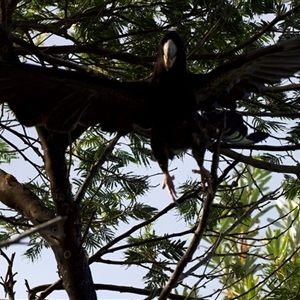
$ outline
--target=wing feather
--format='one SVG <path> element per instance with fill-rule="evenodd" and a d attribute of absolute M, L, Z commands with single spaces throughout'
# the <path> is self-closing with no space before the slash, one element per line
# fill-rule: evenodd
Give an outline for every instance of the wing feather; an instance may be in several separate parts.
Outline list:
<path fill-rule="evenodd" d="M 148 84 L 144 82 L 123 82 L 116 80 L 109 79 L 103 76 L 99 76 L 83 74 L 77 72 L 17 63 L 11 64 L 0 62 L 0 103 L 7 102 L 19 121 L 26 126 L 39 126 L 44 125 L 49 129 L 62 132 L 73 130 L 79 124 L 85 126 L 89 126 L 100 124 L 104 130 L 112 132 L 117 131 L 124 135 L 131 131 L 133 124 L 137 124 L 145 128 L 149 127 L 149 110 L 147 98 L 150 94 Z"/>
<path fill-rule="evenodd" d="M 280 83 L 282 79 L 291 77 L 300 70 L 300 36 L 274 45 L 249 52 L 238 56 L 217 68 L 206 74 L 191 74 L 194 87 L 194 91 L 197 97 L 199 108 L 205 110 L 209 109 L 216 101 L 223 106 L 234 109 L 235 101 L 248 97 L 249 93 L 255 93 L 262 92 L 266 87 L 266 85 L 272 85 Z"/>
<path fill-rule="evenodd" d="M 51 130 L 60 131 L 71 131 L 78 125 L 89 126 L 100 124 L 103 130 L 111 132 L 117 131 L 122 134 L 132 131 L 135 124 L 145 129 L 151 127 L 155 123 L 164 123 L 168 121 L 167 115 L 172 115 L 173 119 L 184 114 L 184 111 L 193 111 L 193 105 L 186 101 L 192 91 L 196 96 L 199 109 L 209 110 L 217 104 L 229 108 L 235 108 L 236 100 L 243 99 L 254 93 L 262 92 L 267 86 L 279 83 L 284 78 L 290 77 L 300 70 L 300 36 L 272 46 L 263 48 L 238 56 L 212 71 L 206 74 L 191 74 L 186 76 L 184 88 L 177 84 L 164 89 L 156 88 L 144 81 L 124 82 L 108 78 L 103 75 L 87 74 L 55 68 L 45 68 L 28 64 L 0 62 L 0 103 L 7 102 L 21 123 L 28 126 L 39 126 L 44 125 Z"/>

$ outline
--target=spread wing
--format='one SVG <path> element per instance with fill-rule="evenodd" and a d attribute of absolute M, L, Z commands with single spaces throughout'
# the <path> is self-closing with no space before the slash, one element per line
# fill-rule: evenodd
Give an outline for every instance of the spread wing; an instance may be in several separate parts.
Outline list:
<path fill-rule="evenodd" d="M 0 62 L 0 103 L 7 102 L 19 121 L 26 126 L 35 126 L 44 125 L 49 129 L 62 132 L 73 130 L 79 124 L 86 126 L 100 124 L 103 130 L 111 132 L 117 131 L 123 135 L 131 131 L 135 123 L 144 128 L 149 128 L 151 124 L 149 111 L 151 102 L 146 101 L 150 94 L 148 83 L 142 82 L 122 82 L 101 76 L 97 76 L 54 68 L 45 68 L 38 66 L 26 64 Z"/>
<path fill-rule="evenodd" d="M 17 63 L 0 62 L 0 103 L 7 102 L 20 122 L 27 126 L 45 125 L 47 128 L 58 131 L 69 131 L 75 128 L 78 123 L 84 126 L 100 124 L 103 130 L 111 132 L 116 131 L 122 134 L 130 132 L 136 124 L 143 128 L 150 128 L 159 118 L 163 124 L 166 116 L 193 112 L 193 99 L 190 95 L 191 87 L 197 98 L 198 108 L 202 110 L 210 110 L 216 106 L 235 108 L 237 100 L 245 98 L 252 92 L 257 93 L 263 91 L 266 85 L 279 83 L 282 78 L 288 78 L 300 70 L 300 38 L 298 37 L 269 47 L 263 48 L 238 56 L 207 74 L 196 74 L 184 75 L 187 84 L 182 86 L 173 83 L 164 87 L 154 87 L 146 82 L 123 82 L 107 78 L 100 74 L 99 76 L 54 68 L 49 68 Z M 170 87 L 177 87 L 173 93 L 169 94 Z M 167 100 L 168 105 L 161 105 Z M 192 100 L 186 102 L 187 98 Z"/>
<path fill-rule="evenodd" d="M 208 110 L 215 106 L 220 106 L 234 109 L 236 106 L 236 100 L 246 99 L 252 93 L 256 93 L 263 92 L 267 85 L 271 85 L 279 83 L 284 78 L 288 78 L 292 76 L 300 70 L 300 36 L 274 45 L 249 52 L 238 56 L 217 68 L 206 74 L 190 74 L 194 85 L 194 90 L 198 100 L 199 109 Z"/>

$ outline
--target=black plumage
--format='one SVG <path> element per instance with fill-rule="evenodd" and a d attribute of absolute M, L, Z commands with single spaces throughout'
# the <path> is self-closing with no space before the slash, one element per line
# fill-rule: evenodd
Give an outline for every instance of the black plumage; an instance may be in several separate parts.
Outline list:
<path fill-rule="evenodd" d="M 174 31 L 168 31 L 159 43 L 157 59 L 151 79 L 150 85 L 153 89 L 155 96 L 150 100 L 154 108 L 153 125 L 151 128 L 151 146 L 154 158 L 156 159 L 164 175 L 162 187 L 166 187 L 171 196 L 175 201 L 176 195 L 175 188 L 173 182 L 174 176 L 169 175 L 168 166 L 168 161 L 173 158 L 176 152 L 185 149 L 195 149 L 195 154 L 201 151 L 201 158 L 196 159 L 199 166 L 202 171 L 205 142 L 205 129 L 198 118 L 196 99 L 193 91 L 189 83 L 189 74 L 187 69 L 185 48 L 184 43 L 179 35 Z"/>
<path fill-rule="evenodd" d="M 187 120 L 180 124 L 173 126 L 168 126 L 156 128 L 157 127 L 152 128 L 151 133 L 151 146 L 154 158 L 156 159 L 164 175 L 162 186 L 164 188 L 166 187 L 173 200 L 176 200 L 176 194 L 175 187 L 173 183 L 174 177 L 169 174 L 168 165 L 169 160 L 174 158 L 180 152 L 190 149 L 192 150 L 192 154 L 198 165 L 203 184 L 205 181 L 210 189 L 209 173 L 203 166 L 204 155 L 207 148 L 211 143 L 210 140 L 216 137 L 216 131 L 214 127 L 209 124 L 207 119 L 196 112 L 195 112 L 193 120 Z"/>
<path fill-rule="evenodd" d="M 174 158 L 176 153 L 190 149 L 198 165 L 203 185 L 206 183 L 210 192 L 212 192 L 209 176 L 209 172 L 203 166 L 205 151 L 214 141 L 217 135 L 217 128 L 221 125 L 222 119 L 224 119 L 222 141 L 227 142 L 241 142 L 256 143 L 266 138 L 268 134 L 261 132 L 257 132 L 247 137 L 247 126 L 244 124 L 242 116 L 233 111 L 224 112 L 215 110 L 201 115 L 196 111 L 200 108 L 197 105 L 196 96 L 191 86 L 191 77 L 195 74 L 189 74 L 187 69 L 185 48 L 182 40 L 176 32 L 170 30 L 162 39 L 159 45 L 158 56 L 151 81 L 151 85 L 158 91 L 161 98 L 156 99 L 155 108 L 163 106 L 158 112 L 159 116 L 156 122 L 152 127 L 151 132 L 151 146 L 154 158 L 156 159 L 164 175 L 162 187 L 166 187 L 173 200 L 176 200 L 176 193 L 173 181 L 174 177 L 169 174 L 168 167 L 169 160 Z M 230 101 L 222 103 L 228 108 L 235 107 L 235 101 L 229 100 Z M 221 105 L 217 102 L 206 108 L 205 104 L 202 109 L 212 110 L 214 106 Z"/>
<path fill-rule="evenodd" d="M 197 111 L 197 104 L 193 89 L 190 85 L 189 76 L 186 63 L 186 56 L 184 43 L 179 35 L 174 31 L 167 32 L 159 43 L 157 59 L 151 78 L 149 85 L 151 90 L 152 95 L 148 99 L 148 106 L 152 108 L 153 126 L 168 126 L 177 125 L 188 119 L 193 117 L 194 112 Z"/>
<path fill-rule="evenodd" d="M 191 148 L 193 152 L 203 153 L 203 149 L 198 151 L 191 137 L 195 134 L 203 139 L 199 144 L 199 149 L 213 139 L 209 134 L 211 126 L 210 116 L 206 116 L 208 122 L 199 124 L 197 111 L 211 111 L 215 108 L 221 107 L 235 109 L 237 100 L 246 99 L 249 94 L 262 92 L 267 85 L 279 83 L 282 78 L 287 78 L 300 70 L 300 37 L 294 38 L 275 45 L 263 48 L 237 56 L 226 63 L 206 74 L 197 74 L 189 73 L 186 66 L 186 60 L 183 42 L 176 32 L 168 32 L 162 40 L 153 74 L 151 80 L 124 82 L 115 79 L 111 79 L 100 73 L 70 71 L 54 68 L 48 68 L 19 63 L 0 62 L 0 103 L 7 102 L 19 121 L 26 126 L 44 126 L 51 130 L 62 132 L 74 130 L 78 124 L 86 127 L 100 124 L 103 131 L 114 132 L 124 135 L 138 128 L 151 129 L 151 143 L 156 156 L 160 156 L 160 149 L 170 136 L 174 136 L 173 141 L 164 144 L 170 145 L 165 158 L 172 158 L 172 148 Z M 244 137 L 245 127 L 241 126 L 237 131 Z M 249 137 L 256 141 L 263 139 L 256 134 Z M 235 128 L 227 122 L 227 128 Z M 201 158 L 196 157 L 197 162 L 201 164 Z M 182 134 L 183 141 L 179 141 Z"/>
<path fill-rule="evenodd" d="M 156 120 L 152 104 L 168 99 L 169 103 L 176 104 L 169 96 L 172 91 L 164 90 L 164 98 L 158 92 L 157 85 L 144 81 L 122 82 L 115 79 L 111 79 L 100 73 L 83 73 L 55 68 L 48 68 L 27 64 L 0 62 L 0 102 L 7 102 L 21 123 L 28 126 L 43 125 L 54 131 L 72 131 L 78 123 L 86 127 L 98 124 L 106 131 L 112 132 L 117 131 L 122 134 L 132 131 L 135 124 L 143 128 L 150 128 Z M 272 46 L 263 48 L 237 56 L 223 65 L 205 74 L 196 74 L 188 73 L 184 82 L 186 89 L 195 96 L 196 105 L 198 110 L 210 110 L 217 106 L 231 108 L 235 106 L 237 100 L 244 99 L 251 93 L 258 93 L 263 91 L 267 84 L 275 84 L 280 82 L 282 78 L 287 78 L 300 70 L 300 36 Z M 170 89 L 177 85 L 174 83 L 169 85 Z M 160 110 L 164 107 L 160 102 Z M 184 98 L 179 102 L 184 104 Z M 150 82 L 155 83 L 155 79 Z"/>

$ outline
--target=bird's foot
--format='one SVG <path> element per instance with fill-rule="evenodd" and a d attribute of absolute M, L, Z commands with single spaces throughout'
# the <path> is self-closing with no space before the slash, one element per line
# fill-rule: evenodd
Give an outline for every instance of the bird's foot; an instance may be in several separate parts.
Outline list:
<path fill-rule="evenodd" d="M 174 175 L 172 176 L 168 173 L 164 173 L 164 179 L 162 183 L 162 189 L 167 188 L 167 190 L 171 197 L 173 201 L 177 204 L 176 200 L 177 196 L 175 189 L 175 187 L 173 181 L 175 179 Z"/>
<path fill-rule="evenodd" d="M 210 178 L 210 173 L 207 169 L 202 166 L 200 169 L 201 170 L 192 170 L 192 172 L 196 173 L 201 175 L 201 179 L 202 187 L 205 188 L 207 184 L 207 189 L 209 194 L 213 195 L 213 190 Z"/>

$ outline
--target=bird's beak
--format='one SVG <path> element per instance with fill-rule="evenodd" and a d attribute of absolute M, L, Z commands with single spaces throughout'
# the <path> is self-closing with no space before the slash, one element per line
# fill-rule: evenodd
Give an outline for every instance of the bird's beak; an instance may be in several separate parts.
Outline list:
<path fill-rule="evenodd" d="M 164 44 L 163 49 L 163 62 L 164 66 L 167 71 L 173 66 L 176 59 L 177 49 L 177 47 L 173 41 L 173 40 L 170 39 Z"/>

